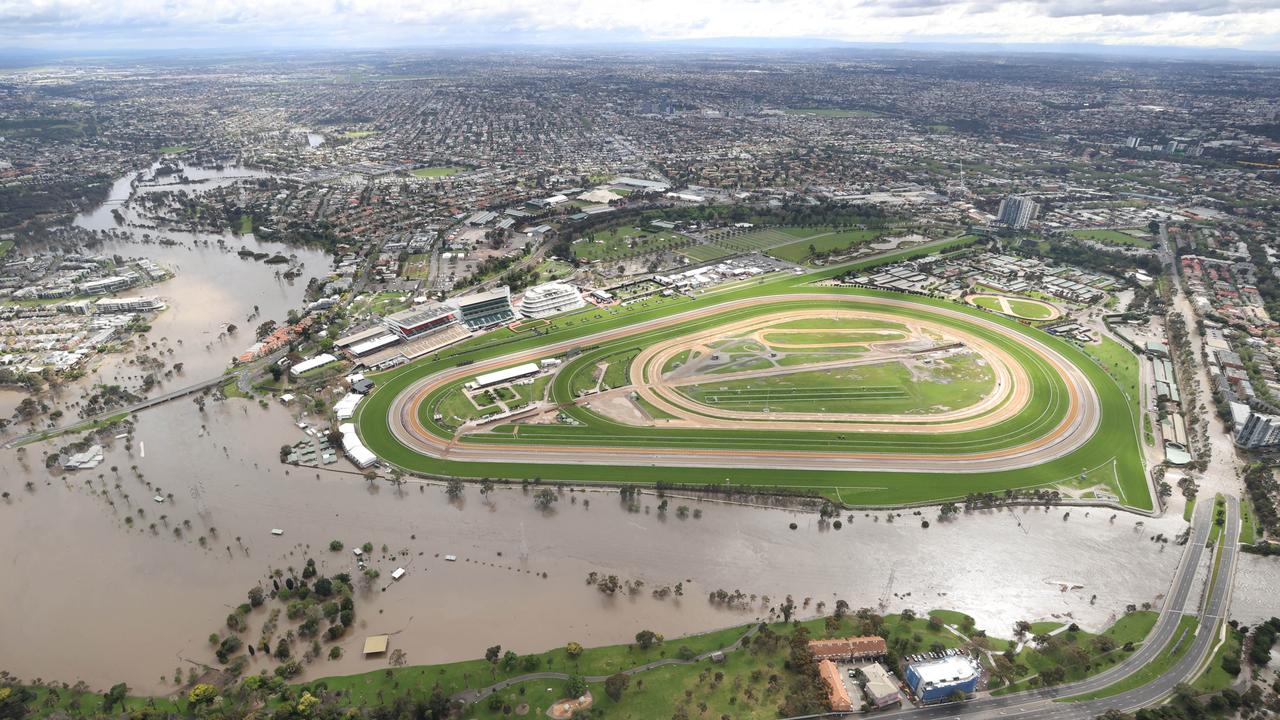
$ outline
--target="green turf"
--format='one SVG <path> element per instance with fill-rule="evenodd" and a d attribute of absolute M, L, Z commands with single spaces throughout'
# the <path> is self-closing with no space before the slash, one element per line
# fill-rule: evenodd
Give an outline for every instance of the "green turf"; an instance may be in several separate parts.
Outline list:
<path fill-rule="evenodd" d="M 968 407 L 977 403 L 994 390 L 994 372 L 975 355 L 959 355 L 936 360 L 931 367 L 911 369 L 902 362 L 892 361 L 848 367 L 806 371 L 755 378 L 729 379 L 679 387 L 680 393 L 698 403 L 734 411 L 809 412 L 844 413 L 909 414 L 923 415 Z"/>
<path fill-rule="evenodd" d="M 791 332 L 766 332 L 761 335 L 764 341 L 775 346 L 781 345 L 800 346 L 819 346 L 852 343 L 859 343 L 900 340 L 905 337 L 902 333 L 894 332 L 841 332 L 837 331 Z"/>
<path fill-rule="evenodd" d="M 523 426 L 519 438 L 535 443 L 700 445 L 714 447 L 758 447 L 762 442 L 817 447 L 945 453 L 1012 445 L 1043 433 L 1061 414 L 1061 381 L 1008 336 L 1031 335 L 1080 367 L 1097 390 L 1103 409 L 1100 429 L 1083 447 L 1059 459 L 1019 471 L 954 474 L 922 473 L 876 473 L 755 469 L 623 467 L 543 464 L 523 466 L 507 463 L 464 463 L 431 459 L 403 447 L 391 435 L 385 418 L 392 399 L 414 380 L 464 361 L 494 357 L 698 308 L 758 295 L 813 292 L 805 283 L 865 266 L 854 263 L 801 277 L 783 276 L 709 297 L 657 299 L 643 306 L 638 304 L 595 318 L 596 308 L 559 319 L 542 336 L 518 335 L 504 329 L 459 344 L 436 360 L 426 359 L 374 377 L 380 386 L 360 407 L 356 418 L 364 443 L 384 460 L 409 470 L 472 477 L 539 477 L 576 482 L 605 481 L 696 483 L 713 482 L 800 489 L 859 504 L 879 504 L 959 498 L 967 493 L 1042 486 L 1072 478 L 1085 468 L 1110 478 L 1122 502 L 1141 508 L 1152 507 L 1143 473 L 1133 409 L 1117 383 L 1069 343 L 996 316 L 982 315 L 1005 328 L 999 332 L 983 329 L 980 334 L 999 344 L 1030 368 L 1034 395 L 1042 398 L 998 432 L 958 433 L 930 437 L 853 433 L 840 440 L 834 434 L 737 431 L 666 432 L 663 428 Z M 699 329 L 696 322 L 665 330 L 640 333 L 580 354 L 573 362 L 594 362 L 611 352 Z M 904 259 L 968 242 L 964 237 L 892 253 L 877 262 Z M 856 308 L 859 296 L 904 297 L 898 294 L 846 288 L 822 288 L 822 292 L 846 297 L 841 306 Z M 913 296 L 920 309 L 903 312 L 933 319 L 930 307 L 957 307 L 947 301 Z M 756 309 L 727 312 L 702 323 L 712 325 L 761 311 Z M 570 396 L 563 371 L 553 384 L 552 393 L 559 400 Z M 467 439 L 477 442 L 493 441 L 476 435 Z"/>

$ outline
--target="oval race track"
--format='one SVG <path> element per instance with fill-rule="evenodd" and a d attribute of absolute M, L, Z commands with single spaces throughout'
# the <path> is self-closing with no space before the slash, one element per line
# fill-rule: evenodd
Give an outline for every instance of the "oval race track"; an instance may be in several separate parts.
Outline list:
<path fill-rule="evenodd" d="M 1069 405 L 1064 419 L 1047 433 L 1021 445 L 995 450 L 943 454 L 702 448 L 548 445 L 490 442 L 470 444 L 434 435 L 419 420 L 420 405 L 432 391 L 478 374 L 647 331 L 661 329 L 734 310 L 764 306 L 783 309 L 788 302 L 815 301 L 851 301 L 850 295 L 812 292 L 748 298 L 681 313 L 486 360 L 438 372 L 415 381 L 392 402 L 387 420 L 395 440 L 413 451 L 436 458 L 462 462 L 499 462 L 529 464 L 584 464 L 588 465 L 753 468 L 901 472 L 974 473 L 1013 470 L 1035 466 L 1071 453 L 1089 440 L 1099 425 L 1101 410 L 1096 390 L 1078 368 L 1040 340 L 983 317 L 960 311 L 892 298 L 856 295 L 856 303 L 926 311 L 995 331 L 1035 353 L 1057 373 L 1066 385 Z M 892 430 L 897 433 L 940 434 L 936 425 L 901 425 Z"/>

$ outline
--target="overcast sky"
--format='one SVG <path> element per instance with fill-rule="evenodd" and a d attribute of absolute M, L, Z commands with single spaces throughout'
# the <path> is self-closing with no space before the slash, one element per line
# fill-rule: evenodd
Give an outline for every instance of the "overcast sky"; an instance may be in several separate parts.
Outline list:
<path fill-rule="evenodd" d="M 722 38 L 811 38 L 871 42 L 1094 43 L 1103 44 L 1280 50 L 1280 0 L 470 0 L 0 0 L 0 46 L 53 50 L 179 48 L 427 47 L 444 43 L 573 43 Z"/>

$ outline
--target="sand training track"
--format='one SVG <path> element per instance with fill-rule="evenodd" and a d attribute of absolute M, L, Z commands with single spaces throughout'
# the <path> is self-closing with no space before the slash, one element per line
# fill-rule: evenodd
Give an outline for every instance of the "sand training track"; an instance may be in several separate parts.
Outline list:
<path fill-rule="evenodd" d="M 1098 428 L 1102 409 L 1095 389 L 1079 369 L 1037 338 L 1010 329 L 998 323 L 960 310 L 931 306 L 902 299 L 814 292 L 754 297 L 697 309 L 441 371 L 415 381 L 392 401 L 387 418 L 393 436 L 405 447 L 427 456 L 450 461 L 619 466 L 642 465 L 680 467 L 706 467 L 905 472 L 969 473 L 1005 471 L 1037 466 L 1065 455 L 1083 446 Z M 584 446 L 519 443 L 460 443 L 431 434 L 419 421 L 420 406 L 431 391 L 476 375 L 562 353 L 576 347 L 592 345 L 732 311 L 765 305 L 784 311 L 786 302 L 847 302 L 920 311 L 985 328 L 1009 337 L 1039 356 L 1065 382 L 1069 404 L 1064 419 L 1048 432 L 1023 444 L 997 450 L 941 454 L 878 452 L 819 451 L 775 449 L 667 448 L 656 446 Z M 893 433 L 940 434 L 937 427 L 925 425 L 893 425 Z M 862 432 L 863 426 L 844 427 L 852 432 Z"/>

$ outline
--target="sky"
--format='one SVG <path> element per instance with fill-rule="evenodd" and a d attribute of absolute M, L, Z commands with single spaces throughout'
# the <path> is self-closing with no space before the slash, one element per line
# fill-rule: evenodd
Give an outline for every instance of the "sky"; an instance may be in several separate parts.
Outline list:
<path fill-rule="evenodd" d="M 48 51 L 201 48 L 265 49 L 426 47 L 468 44 L 581 44 L 736 38 L 782 39 L 799 38 L 868 43 L 976 43 L 1091 44 L 1179 48 L 1220 48 L 1280 52 L 1280 0 L 0 0 L 0 46 Z"/>

